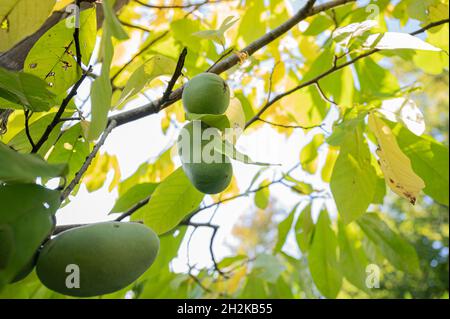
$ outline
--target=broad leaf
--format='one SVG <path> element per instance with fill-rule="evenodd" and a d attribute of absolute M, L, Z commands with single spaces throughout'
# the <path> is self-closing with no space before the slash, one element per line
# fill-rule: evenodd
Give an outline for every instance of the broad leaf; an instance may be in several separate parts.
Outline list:
<path fill-rule="evenodd" d="M 276 244 L 274 248 L 274 253 L 279 252 L 281 251 L 286 241 L 288 235 L 291 229 L 297 208 L 299 204 L 296 204 L 294 207 L 285 219 L 278 224 L 278 235 Z"/>
<path fill-rule="evenodd" d="M 419 136 L 423 134 L 425 130 L 425 124 L 424 117 L 422 113 L 414 101 L 410 99 L 400 98 L 393 98 L 395 99 L 384 100 L 381 105 L 379 112 L 385 116 L 389 120 L 395 122 L 400 122 L 404 124 L 410 131 Z"/>
<path fill-rule="evenodd" d="M 162 75 L 169 75 L 173 73 L 175 69 L 176 63 L 171 59 L 167 57 L 160 55 L 156 55 L 147 60 L 147 61 L 132 73 L 127 82 L 123 91 L 122 92 L 118 102 L 116 103 L 115 107 L 119 107 L 128 101 L 134 96 L 143 90 L 154 79 Z"/>
<path fill-rule="evenodd" d="M 112 89 L 110 78 L 110 68 L 114 52 L 109 27 L 104 27 L 101 46 L 102 50 L 100 54 L 102 61 L 101 75 L 93 82 L 91 89 L 91 121 L 89 124 L 87 132 L 87 140 L 92 141 L 99 137 L 106 127 L 108 113 L 111 107 Z"/>
<path fill-rule="evenodd" d="M 266 209 L 269 203 L 270 199 L 270 192 L 269 187 L 266 186 L 271 182 L 267 180 L 263 180 L 265 181 L 262 181 L 258 188 L 260 188 L 255 194 L 254 201 L 256 206 L 261 209 Z"/>
<path fill-rule="evenodd" d="M 30 51 L 27 56 L 24 63 L 24 71 L 33 74 L 46 81 L 49 87 L 49 90 L 58 95 L 63 93 L 77 81 L 81 77 L 81 72 L 78 67 L 74 58 L 75 52 L 75 46 L 73 38 L 73 29 L 75 25 L 72 16 L 59 22 L 39 38 Z M 79 37 L 82 62 L 87 65 L 90 59 L 95 43 L 97 26 L 95 9 L 88 9 L 80 12 L 80 26 Z"/>
<path fill-rule="evenodd" d="M 363 45 L 365 47 L 372 48 L 376 48 L 382 50 L 409 49 L 417 50 L 436 51 L 441 51 L 441 49 L 434 46 L 426 42 L 415 36 L 411 35 L 407 33 L 391 32 L 387 32 L 382 34 L 373 34 L 369 36 Z"/>
<path fill-rule="evenodd" d="M 274 283 L 285 269 L 285 267 L 277 257 L 273 255 L 265 254 L 259 254 L 255 259 L 253 265 L 253 269 L 252 273 L 256 276 L 266 281 Z"/>
<path fill-rule="evenodd" d="M 377 138 L 379 146 L 377 150 L 380 165 L 387 183 L 392 190 L 399 195 L 407 199 L 414 205 L 420 192 L 425 186 L 424 182 L 412 169 L 410 159 L 402 152 L 397 143 L 396 139 L 391 130 L 382 120 L 373 113 L 370 113 L 368 122 L 371 130 Z"/>
<path fill-rule="evenodd" d="M 449 206 L 449 152 L 448 148 L 427 136 L 418 137 L 407 130 L 398 124 L 392 131 L 396 135 L 398 143 L 401 149 L 411 160 L 411 164 L 414 171 L 422 178 L 425 183 L 424 193 L 428 195 L 440 203 Z"/>
<path fill-rule="evenodd" d="M 340 215 L 345 223 L 349 223 L 365 213 L 370 204 L 374 198 L 377 176 L 374 168 L 371 164 L 371 155 L 367 144 L 361 132 L 360 127 L 348 133 L 341 146 L 340 152 L 333 169 L 330 183 L 330 187 Z"/>
<path fill-rule="evenodd" d="M 0 210 L 0 288 L 11 281 L 15 276 L 24 266 L 30 262 L 40 245 L 50 233 L 53 226 L 52 216 L 58 208 L 60 203 L 59 198 L 59 192 L 50 190 L 34 184 L 19 184 L 15 185 L 0 186 L 0 201 L 2 206 Z"/>
<path fill-rule="evenodd" d="M 103 8 L 105 16 L 105 21 L 107 25 L 108 30 L 109 29 L 112 36 L 119 40 L 123 40 L 128 39 L 128 35 L 127 35 L 113 10 L 113 5 L 115 1 L 116 0 L 103 0 L 102 5 L 103 3 Z"/>
<path fill-rule="evenodd" d="M 418 258 L 414 247 L 399 235 L 389 228 L 387 224 L 374 213 L 367 213 L 358 220 L 358 224 L 367 236 L 376 246 L 393 266 L 402 271 L 415 275 L 419 275 L 421 271 Z"/>
<path fill-rule="evenodd" d="M 50 165 L 37 155 L 33 154 L 25 154 L 19 153 L 13 150 L 6 145 L 0 142 L 0 181 L 10 183 L 33 182 L 39 177 L 48 178 L 63 176 L 66 171 L 66 164 Z"/>
<path fill-rule="evenodd" d="M 137 184 L 128 190 L 121 196 L 117 200 L 110 213 L 115 213 L 124 212 L 131 208 L 138 203 L 143 200 L 147 198 L 151 195 L 158 185 L 157 183 L 143 183 L 141 184 Z"/>
<path fill-rule="evenodd" d="M 55 106 L 54 95 L 48 89 L 47 83 L 34 75 L 21 72 L 17 72 L 7 71 L 6 69 L 0 68 L 0 108 L 27 109 L 36 112 L 48 111 L 54 104 Z"/>
<path fill-rule="evenodd" d="M 68 168 L 67 180 L 72 180 L 76 173 L 81 167 L 89 154 L 90 150 L 89 144 L 82 136 L 81 124 L 77 124 L 62 133 L 62 136 L 59 138 L 47 159 L 48 162 L 54 164 L 67 164 Z"/>
<path fill-rule="evenodd" d="M 132 216 L 134 220 L 143 219 L 145 224 L 150 227 L 159 234 L 166 233 L 178 225 L 187 215 L 195 210 L 203 199 L 204 195 L 193 186 L 183 171 L 181 166 L 160 183 L 153 193 L 149 203 Z"/>
<path fill-rule="evenodd" d="M 335 298 L 340 290 L 342 282 L 342 277 L 339 268 L 337 257 L 337 241 L 336 236 L 330 226 L 330 220 L 326 211 L 322 211 L 319 216 L 316 226 L 308 257 L 309 263 L 309 270 L 316 286 L 323 295 L 328 298 Z"/>
<path fill-rule="evenodd" d="M 311 206 L 309 203 L 302 211 L 299 216 L 295 225 L 295 233 L 296 239 L 298 246 L 302 253 L 306 253 L 309 249 L 314 229 L 314 223 L 312 219 L 311 212 Z"/>
<path fill-rule="evenodd" d="M 5 52 L 21 40 L 38 30 L 40 26 L 44 23 L 50 14 L 55 4 L 56 0 L 43 0 L 39 1 L 31 0 L 2 0 L 0 7 L 0 52 Z"/>
<path fill-rule="evenodd" d="M 342 272 L 346 279 L 356 287 L 364 291 L 368 291 L 366 284 L 366 267 L 368 264 L 368 260 L 363 249 L 361 242 L 353 226 L 354 224 L 345 226 L 342 222 L 338 222 L 338 239 L 340 255 L 339 256 L 339 261 Z"/>
<path fill-rule="evenodd" d="M 314 174 L 317 168 L 318 156 L 318 148 L 323 144 L 324 140 L 324 136 L 322 134 L 318 134 L 313 137 L 311 142 L 304 147 L 302 149 L 300 153 L 300 162 L 304 170 L 311 174 Z"/>

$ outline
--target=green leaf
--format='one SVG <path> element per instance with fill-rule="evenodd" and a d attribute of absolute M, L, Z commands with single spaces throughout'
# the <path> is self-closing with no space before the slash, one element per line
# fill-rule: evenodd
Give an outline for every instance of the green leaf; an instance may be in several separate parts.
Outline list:
<path fill-rule="evenodd" d="M 378 177 L 374 168 L 371 163 L 371 158 L 370 151 L 360 129 L 355 129 L 354 131 L 347 133 L 342 145 L 331 176 L 330 187 L 340 215 L 345 223 L 347 224 L 364 214 L 375 196 L 375 186 Z"/>
<path fill-rule="evenodd" d="M 143 207 L 134 215 L 133 219 L 138 220 L 143 218 L 145 224 L 153 229 L 156 233 L 161 234 L 168 232 L 179 224 L 187 215 L 195 210 L 203 199 L 204 194 L 198 191 L 190 182 L 183 171 L 181 166 L 160 183 L 154 192 L 148 204 Z"/>
<path fill-rule="evenodd" d="M 219 147 L 215 147 L 214 150 L 235 160 L 242 162 L 246 164 L 250 164 L 255 165 L 262 166 L 281 165 L 279 164 L 273 164 L 253 161 L 249 156 L 241 152 L 236 149 L 235 145 L 227 140 L 223 140 Z M 217 146 L 217 143 L 215 143 L 214 146 Z"/>
<path fill-rule="evenodd" d="M 117 199 L 115 204 L 109 213 L 115 213 L 124 212 L 128 210 L 141 201 L 149 197 L 154 191 L 159 184 L 157 183 L 143 183 L 141 184 L 137 184 L 132 187 L 128 190 L 121 196 Z"/>
<path fill-rule="evenodd" d="M 82 136 L 82 129 L 80 124 L 76 124 L 62 133 L 61 137 L 59 138 L 47 159 L 48 162 L 54 164 L 67 164 L 68 167 L 67 180 L 71 180 L 83 164 L 90 152 L 89 144 Z"/>
<path fill-rule="evenodd" d="M 8 50 L 24 38 L 37 31 L 46 20 L 50 14 L 55 4 L 56 0 L 43 0 L 39 1 L 31 0 L 3 0 L 0 9 L 0 52 L 4 52 Z"/>
<path fill-rule="evenodd" d="M 285 267 L 277 257 L 273 255 L 265 254 L 260 254 L 254 259 L 252 274 L 259 278 L 263 279 L 268 282 L 275 283 L 281 274 L 285 269 Z"/>
<path fill-rule="evenodd" d="M 419 38 L 414 36 L 407 33 L 393 32 L 386 32 L 382 34 L 373 34 L 368 37 L 366 41 L 363 45 L 369 48 L 376 48 L 382 50 L 411 49 L 414 50 L 437 51 L 441 51 L 441 49 L 434 46 L 424 41 Z"/>
<path fill-rule="evenodd" d="M 418 276 L 421 272 L 418 258 L 414 247 L 399 235 L 389 228 L 389 226 L 375 213 L 367 213 L 360 218 L 357 222 L 360 227 L 366 235 L 376 246 L 391 264 L 396 268 L 402 271 Z"/>
<path fill-rule="evenodd" d="M 309 173 L 314 174 L 317 168 L 318 156 L 318 150 L 319 146 L 323 144 L 324 140 L 324 136 L 322 134 L 318 134 L 313 137 L 311 142 L 304 147 L 302 149 L 300 153 L 300 161 L 303 169 Z"/>
<path fill-rule="evenodd" d="M 256 192 L 254 198 L 255 204 L 258 208 L 262 209 L 266 209 L 269 203 L 270 199 L 270 192 L 269 187 L 265 187 L 263 186 L 265 186 L 269 185 L 270 181 L 266 180 L 265 180 L 263 181 L 262 181 L 258 188 L 260 188 L 261 189 Z M 260 187 L 264 187 L 265 188 L 263 188 Z"/>
<path fill-rule="evenodd" d="M 103 32 L 101 46 L 102 50 L 101 54 L 102 62 L 101 74 L 93 83 L 91 89 L 91 121 L 86 135 L 88 140 L 92 141 L 98 138 L 105 129 L 107 124 L 107 116 L 111 107 L 112 89 L 110 78 L 110 68 L 114 51 L 110 34 L 110 30 L 106 27 Z"/>
<path fill-rule="evenodd" d="M 276 244 L 274 248 L 274 253 L 280 252 L 285 243 L 290 230 L 291 230 L 292 225 L 297 208 L 299 204 L 298 202 L 285 219 L 278 224 L 278 235 Z"/>
<path fill-rule="evenodd" d="M 310 273 L 319 291 L 327 298 L 335 298 L 339 292 L 342 284 L 342 279 L 337 259 L 337 243 L 336 236 L 330 226 L 330 220 L 326 211 L 322 211 L 319 216 L 316 226 L 308 257 Z"/>
<path fill-rule="evenodd" d="M 331 181 L 331 177 L 333 170 L 338 154 L 338 148 L 334 147 L 330 145 L 328 148 L 327 156 L 324 164 L 322 168 L 321 176 L 323 181 L 328 183 Z"/>
<path fill-rule="evenodd" d="M 311 212 L 311 204 L 308 204 L 302 211 L 299 216 L 295 225 L 295 233 L 296 239 L 298 246 L 302 253 L 306 253 L 309 249 L 314 230 L 314 223 L 312 219 Z"/>
<path fill-rule="evenodd" d="M 238 32 L 240 38 L 241 36 L 245 43 L 248 44 L 262 36 L 266 33 L 266 25 L 265 21 L 261 17 L 265 8 L 264 1 L 262 0 L 255 0 L 250 3 L 246 8 L 245 13 L 242 17 L 239 27 Z"/>
<path fill-rule="evenodd" d="M 303 33 L 303 35 L 308 36 L 314 36 L 318 35 L 326 30 L 332 26 L 333 26 L 334 22 L 333 21 L 328 15 L 324 14 L 317 14 L 317 15 L 313 17 L 313 19 L 306 30 Z"/>
<path fill-rule="evenodd" d="M 418 137 L 400 125 L 397 125 L 393 131 L 397 138 L 397 141 L 402 151 L 410 158 L 412 167 L 415 173 L 421 177 L 424 181 L 426 186 L 423 191 L 438 202 L 447 206 L 449 205 L 449 152 L 448 148 L 437 142 L 430 137 L 426 136 Z"/>
<path fill-rule="evenodd" d="M 252 272 L 247 276 L 247 280 L 242 293 L 240 297 L 243 298 L 262 299 L 267 298 L 267 289 L 265 281 L 261 278 L 256 275 Z"/>
<path fill-rule="evenodd" d="M 352 224 L 345 226 L 342 222 L 338 222 L 338 235 L 339 249 L 340 253 L 339 256 L 340 267 L 345 278 L 356 287 L 364 291 L 368 291 L 366 284 L 366 267 L 369 263 L 357 234 Z"/>
<path fill-rule="evenodd" d="M 51 122 L 55 116 L 55 112 L 49 112 L 44 115 L 33 122 L 29 125 L 29 129 L 30 135 L 35 142 L 39 140 L 48 126 Z M 15 135 L 11 139 L 7 144 L 18 151 L 23 152 L 31 152 L 32 148 L 27 136 L 26 130 L 21 123 L 21 130 Z M 38 153 L 39 154 L 44 157 L 49 149 L 51 148 L 58 138 L 61 128 L 63 123 L 58 123 L 55 127 L 47 140 L 40 149 Z M 73 113 L 69 111 L 70 112 L 64 112 L 63 117 L 69 116 Z"/>
<path fill-rule="evenodd" d="M 224 139 L 235 145 L 237 139 L 241 134 L 245 127 L 245 114 L 240 100 L 236 98 L 232 98 L 228 107 L 224 114 L 206 114 L 186 113 L 186 118 L 189 120 L 200 120 L 205 123 L 212 127 L 218 128 L 220 130 L 224 132 Z M 232 128 L 232 130 L 225 130 L 228 128 Z"/>
<path fill-rule="evenodd" d="M 103 0 L 102 4 L 105 17 L 105 22 L 107 25 L 107 27 L 110 31 L 112 36 L 119 40 L 123 40 L 128 39 L 128 35 L 124 30 L 115 13 L 113 10 L 113 4 L 116 0 Z"/>
<path fill-rule="evenodd" d="M 364 38 L 371 29 L 378 25 L 377 21 L 373 20 L 367 20 L 362 22 L 356 23 L 352 23 L 348 25 L 341 27 L 337 28 L 333 33 L 333 40 L 337 43 L 341 45 L 346 47 L 350 47 L 352 43 L 358 42 L 362 38 Z"/>
<path fill-rule="evenodd" d="M 175 40 L 180 42 L 184 46 L 186 46 L 189 50 L 189 52 L 200 52 L 202 46 L 198 38 L 193 34 L 198 31 L 199 31 L 200 27 L 200 21 L 192 20 L 185 18 L 184 19 L 176 20 L 170 24 L 171 31 Z M 188 54 L 187 58 L 190 56 Z"/>
<path fill-rule="evenodd" d="M 40 186 L 32 184 L 19 184 L 15 185 L 0 186 L 0 200 L 2 207 L 0 210 L 0 288 L 11 281 L 15 276 L 33 257 L 41 244 L 49 234 L 53 226 L 52 216 L 58 208 L 60 204 L 59 197 L 59 192 L 50 190 Z"/>
<path fill-rule="evenodd" d="M 46 81 L 49 86 L 49 90 L 58 95 L 65 92 L 69 88 L 80 78 L 81 73 L 73 56 L 75 55 L 75 45 L 73 39 L 73 29 L 75 25 L 71 20 L 74 17 L 70 17 L 59 22 L 49 30 L 41 36 L 31 49 L 26 58 L 24 64 L 24 71 L 33 74 Z M 84 10 L 80 12 L 80 29 L 79 36 L 82 61 L 86 66 L 88 64 L 96 41 L 97 26 L 96 17 L 96 12 L 94 8 Z"/>
<path fill-rule="evenodd" d="M 1 68 L 0 69 L 0 108 L 27 109 L 36 112 L 48 111 L 51 107 L 55 105 L 54 96 L 48 89 L 47 83 L 34 75 L 21 72 L 14 72 Z"/>
<path fill-rule="evenodd" d="M 66 165 L 62 164 L 58 165 L 50 165 L 37 155 L 33 154 L 25 154 L 19 153 L 13 150 L 6 145 L 0 142 L 0 181 L 12 183 L 29 182 L 34 182 L 37 177 L 49 178 L 63 176 L 66 170 Z"/>
<path fill-rule="evenodd" d="M 208 39 L 212 40 L 223 46 L 224 44 L 225 46 L 225 39 L 224 34 L 239 18 L 233 20 L 234 16 L 227 16 L 229 17 L 225 18 L 218 30 L 208 30 L 200 31 L 193 33 L 193 35 L 201 38 Z"/>
<path fill-rule="evenodd" d="M 382 98 L 387 97 L 391 98 L 400 88 L 397 80 L 392 72 L 382 67 L 371 58 L 367 57 L 358 61 L 354 64 L 359 80 L 361 88 L 360 89 L 362 94 L 361 99 L 366 102 L 374 98 Z"/>
<path fill-rule="evenodd" d="M 115 107 L 117 108 L 124 104 L 146 87 L 154 79 L 162 75 L 168 75 L 173 73 L 177 64 L 171 59 L 167 57 L 160 55 L 155 55 L 149 59 L 142 65 L 132 73 L 127 82 L 123 91 L 122 92 L 118 102 L 116 103 Z"/>

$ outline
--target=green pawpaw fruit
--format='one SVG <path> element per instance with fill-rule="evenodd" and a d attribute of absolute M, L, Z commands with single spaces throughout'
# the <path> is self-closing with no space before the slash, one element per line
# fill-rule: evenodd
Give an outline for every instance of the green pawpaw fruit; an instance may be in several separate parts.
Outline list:
<path fill-rule="evenodd" d="M 221 139 L 219 131 L 215 128 L 211 127 L 200 121 L 192 121 L 185 125 L 182 129 L 179 136 L 177 145 L 182 164 L 183 169 L 188 178 L 195 187 L 200 191 L 207 194 L 214 194 L 222 192 L 230 183 L 232 178 L 233 172 L 229 157 L 220 153 L 216 149 L 221 147 Z"/>
<path fill-rule="evenodd" d="M 88 297 L 101 295 L 117 291 L 131 284 L 151 266 L 157 255 L 159 248 L 159 239 L 153 230 L 144 225 L 138 223 L 104 222 L 75 228 L 65 231 L 45 244 L 39 255 L 36 267 L 36 273 L 43 284 L 50 289 L 62 294 L 79 297 Z"/>
<path fill-rule="evenodd" d="M 226 82 L 218 75 L 211 73 L 201 73 L 190 80 L 185 86 L 182 95 L 182 100 L 185 111 L 189 113 L 202 114 L 223 114 L 227 109 L 230 102 L 230 91 Z"/>
<path fill-rule="evenodd" d="M 36 264 L 38 253 L 36 253 L 30 260 L 15 276 L 11 282 L 11 283 L 15 283 L 20 281 L 26 278 L 33 270 Z"/>

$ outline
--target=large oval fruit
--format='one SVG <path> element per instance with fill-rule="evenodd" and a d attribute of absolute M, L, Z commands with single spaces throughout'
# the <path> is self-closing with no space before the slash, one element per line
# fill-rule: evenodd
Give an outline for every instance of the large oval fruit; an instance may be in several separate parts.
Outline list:
<path fill-rule="evenodd" d="M 201 73 L 190 80 L 185 86 L 182 95 L 182 100 L 185 111 L 189 113 L 204 114 L 222 114 L 227 110 L 230 100 L 230 91 L 226 82 L 218 75 L 211 73 Z"/>
<path fill-rule="evenodd" d="M 106 222 L 71 229 L 62 233 L 47 243 L 40 253 L 36 267 L 37 276 L 45 286 L 61 294 L 80 297 L 90 297 L 110 293 L 122 289 L 133 282 L 149 268 L 155 259 L 159 249 L 159 240 L 156 234 L 148 227 L 138 223 Z M 79 287 L 77 288 L 77 278 L 79 274 Z"/>
<path fill-rule="evenodd" d="M 192 121 L 185 125 L 181 131 L 178 140 L 178 150 L 181 160 L 183 169 L 192 184 L 200 191 L 207 194 L 214 194 L 222 192 L 230 183 L 232 178 L 233 173 L 232 166 L 228 157 L 213 149 L 221 146 L 221 139 L 219 131 L 215 128 L 210 127 L 200 121 Z"/>

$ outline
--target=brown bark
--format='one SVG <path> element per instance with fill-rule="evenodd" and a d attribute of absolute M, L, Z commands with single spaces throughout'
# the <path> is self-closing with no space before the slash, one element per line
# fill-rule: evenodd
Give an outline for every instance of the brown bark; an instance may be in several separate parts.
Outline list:
<path fill-rule="evenodd" d="M 33 46 L 42 35 L 61 20 L 67 17 L 69 13 L 64 11 L 54 11 L 51 15 L 45 22 L 38 31 L 25 38 L 9 50 L 0 54 L 0 67 L 16 71 L 22 70 L 26 56 Z M 104 17 L 100 6 L 98 6 L 97 14 L 98 28 L 101 27 Z M 116 12 L 129 2 L 129 0 L 117 0 L 114 8 Z M 83 2 L 81 6 L 82 10 L 92 6 L 93 5 L 87 2 Z"/>

